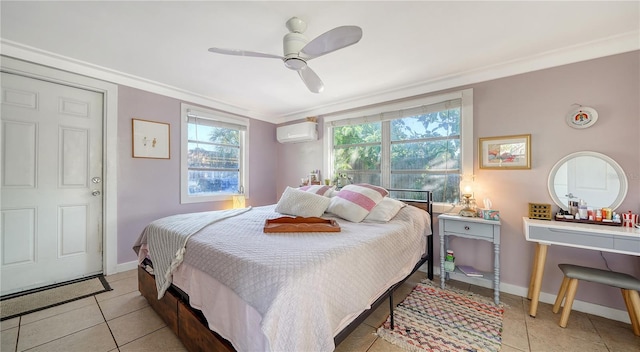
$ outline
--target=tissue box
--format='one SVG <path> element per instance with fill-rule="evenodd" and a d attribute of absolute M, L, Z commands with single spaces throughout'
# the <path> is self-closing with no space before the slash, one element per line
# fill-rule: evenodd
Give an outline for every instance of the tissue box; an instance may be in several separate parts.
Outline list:
<path fill-rule="evenodd" d="M 496 220 L 494 221 L 500 220 L 499 212 L 498 210 L 484 209 L 479 209 L 478 212 L 479 217 L 480 217 L 486 220 Z"/>

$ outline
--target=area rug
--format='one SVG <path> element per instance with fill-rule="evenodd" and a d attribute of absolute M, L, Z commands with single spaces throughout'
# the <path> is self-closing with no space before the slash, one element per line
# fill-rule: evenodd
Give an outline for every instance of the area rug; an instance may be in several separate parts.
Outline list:
<path fill-rule="evenodd" d="M 504 307 L 495 305 L 492 300 L 470 292 L 448 288 L 443 290 L 430 281 L 424 280 L 416 286 L 413 290 L 394 310 L 394 329 L 390 331 L 390 316 L 377 331 L 378 336 L 406 350 L 419 352 L 428 351 L 499 351 L 501 347 L 501 336 L 503 321 Z"/>
<path fill-rule="evenodd" d="M 111 290 L 110 286 L 103 275 L 98 275 L 71 281 L 5 296 L 0 299 L 0 321 L 31 313 L 80 299 Z"/>

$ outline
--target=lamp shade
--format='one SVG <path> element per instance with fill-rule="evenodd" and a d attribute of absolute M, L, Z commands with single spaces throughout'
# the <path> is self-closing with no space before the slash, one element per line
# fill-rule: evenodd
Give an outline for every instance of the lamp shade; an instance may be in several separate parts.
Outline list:
<path fill-rule="evenodd" d="M 237 209 L 244 208 L 246 207 L 245 200 L 245 195 L 243 194 L 236 194 L 232 196 L 233 204 L 233 209 Z"/>
<path fill-rule="evenodd" d="M 474 175 L 467 174 L 463 174 L 460 178 L 460 192 L 463 197 L 469 197 L 469 198 L 473 197 L 473 191 Z"/>

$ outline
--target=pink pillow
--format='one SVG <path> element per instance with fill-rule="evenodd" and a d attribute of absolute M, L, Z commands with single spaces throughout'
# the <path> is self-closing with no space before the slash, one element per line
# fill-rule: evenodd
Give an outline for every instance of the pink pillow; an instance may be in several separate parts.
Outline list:
<path fill-rule="evenodd" d="M 388 194 L 387 190 L 381 187 L 368 184 L 352 184 L 344 187 L 340 190 L 336 196 L 331 198 L 331 202 L 327 211 L 347 220 L 354 222 L 362 222 L 375 206 L 383 200 Z"/>
<path fill-rule="evenodd" d="M 298 188 L 300 190 L 313 193 L 324 196 L 329 197 L 335 187 L 336 186 L 320 185 L 311 185 L 307 186 L 303 186 Z"/>

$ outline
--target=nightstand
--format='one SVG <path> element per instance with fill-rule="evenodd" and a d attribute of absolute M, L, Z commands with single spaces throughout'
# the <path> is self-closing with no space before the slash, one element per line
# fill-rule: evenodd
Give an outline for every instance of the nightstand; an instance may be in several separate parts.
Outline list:
<path fill-rule="evenodd" d="M 500 284 L 499 275 L 500 230 L 500 220 L 486 220 L 479 218 L 447 214 L 442 214 L 438 216 L 439 222 L 440 248 L 440 272 L 441 288 L 445 288 L 445 280 L 453 276 L 458 275 L 467 276 L 456 267 L 455 271 L 451 273 L 445 271 L 444 266 L 445 254 L 448 247 L 448 236 L 454 236 L 492 242 L 494 246 L 494 269 L 493 273 L 484 272 L 482 277 L 474 277 L 473 279 L 480 280 L 493 284 L 494 292 L 494 302 L 499 305 L 499 288 Z M 457 264 L 464 265 L 464 259 L 456 260 Z"/>

